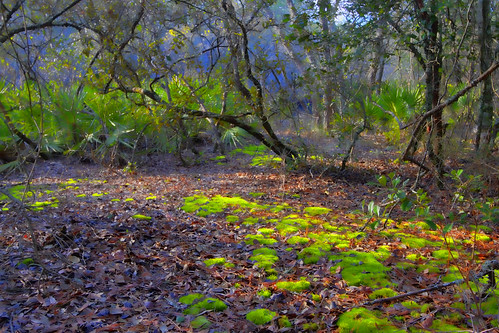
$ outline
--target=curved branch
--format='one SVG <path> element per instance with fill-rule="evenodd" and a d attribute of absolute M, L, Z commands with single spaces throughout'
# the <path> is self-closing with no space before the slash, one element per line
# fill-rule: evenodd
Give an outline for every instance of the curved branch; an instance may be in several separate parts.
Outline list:
<path fill-rule="evenodd" d="M 482 81 L 491 75 L 499 66 L 499 61 L 496 60 L 487 70 L 474 80 L 470 82 L 467 86 L 445 101 L 439 104 L 428 111 L 421 116 L 417 122 L 412 134 L 410 141 L 404 153 L 403 158 L 405 160 L 414 162 L 414 160 L 409 153 L 412 148 L 416 143 L 417 138 L 418 134 L 424 125 L 427 119 L 437 113 L 441 111 L 446 107 L 452 104 L 465 94 L 470 90 L 476 86 Z"/>

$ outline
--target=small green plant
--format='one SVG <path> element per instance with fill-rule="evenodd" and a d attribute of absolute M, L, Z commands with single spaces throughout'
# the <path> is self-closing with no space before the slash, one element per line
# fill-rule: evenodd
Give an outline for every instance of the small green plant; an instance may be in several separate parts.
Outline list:
<path fill-rule="evenodd" d="M 382 175 L 377 178 L 378 186 L 385 189 L 388 192 L 385 199 L 379 205 L 372 201 L 367 205 L 368 220 L 362 229 L 363 230 L 368 226 L 375 230 L 383 220 L 383 229 L 386 228 L 390 215 L 398 205 L 402 211 L 409 211 L 412 207 L 414 203 L 413 197 L 419 193 L 411 193 L 406 190 L 407 185 L 409 181 L 408 179 L 402 182 L 401 178 L 396 176 L 393 172 L 387 175 L 389 176 Z M 362 202 L 362 211 L 366 210 L 364 199 Z"/>

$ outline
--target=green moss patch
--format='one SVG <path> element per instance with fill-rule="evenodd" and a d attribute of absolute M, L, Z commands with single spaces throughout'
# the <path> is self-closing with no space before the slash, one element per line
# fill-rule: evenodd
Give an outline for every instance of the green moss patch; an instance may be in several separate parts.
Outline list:
<path fill-rule="evenodd" d="M 267 248 L 261 248 L 253 251 L 253 256 L 251 256 L 248 260 L 255 261 L 257 266 L 266 270 L 269 270 L 275 262 L 279 260 L 277 253 L 275 250 Z"/>
<path fill-rule="evenodd" d="M 451 259 L 451 255 L 447 249 L 443 249 L 441 250 L 437 250 L 432 252 L 432 256 L 436 259 L 444 260 L 448 260 Z M 454 251 L 451 251 L 452 255 L 452 257 L 457 258 L 459 258 L 459 256 L 458 252 Z"/>
<path fill-rule="evenodd" d="M 134 214 L 136 215 L 132 215 L 132 219 L 133 218 L 141 220 L 151 220 L 152 218 L 152 217 L 140 214 Z"/>
<path fill-rule="evenodd" d="M 204 295 L 199 293 L 193 293 L 179 298 L 179 302 L 187 305 L 191 305 L 194 301 L 204 298 Z"/>
<path fill-rule="evenodd" d="M 259 233 L 265 235 L 269 235 L 274 233 L 275 231 L 274 229 L 270 228 L 261 228 L 256 231 Z"/>
<path fill-rule="evenodd" d="M 181 209 L 188 213 L 192 213 L 196 212 L 200 216 L 209 216 L 207 215 L 223 212 L 226 208 L 231 207 L 235 207 L 247 209 L 251 210 L 256 209 L 265 209 L 266 207 L 253 202 L 249 202 L 243 198 L 237 197 L 228 197 L 217 195 L 210 199 L 203 195 L 198 194 L 193 196 L 184 198 L 184 204 Z"/>
<path fill-rule="evenodd" d="M 434 320 L 430 328 L 431 329 L 438 332 L 459 332 L 466 331 L 469 329 L 465 328 L 461 328 L 451 324 L 446 321 L 447 320 L 441 319 L 438 319 Z"/>
<path fill-rule="evenodd" d="M 191 315 L 196 315 L 200 313 L 205 310 L 223 311 L 228 307 L 225 303 L 215 298 L 209 297 L 205 299 L 203 295 L 201 302 L 199 298 L 194 299 L 192 305 L 187 308 L 184 312 L 184 314 Z"/>
<path fill-rule="evenodd" d="M 382 319 L 377 317 L 375 313 L 365 308 L 356 308 L 340 315 L 337 324 L 340 333 L 350 333 L 354 332 L 359 333 L 396 332 L 405 332 L 402 330 L 398 329 L 390 323 L 388 319 Z"/>
<path fill-rule="evenodd" d="M 419 254 L 408 254 L 406 257 L 406 259 L 413 261 L 418 261 L 427 260 L 427 258 Z"/>
<path fill-rule="evenodd" d="M 304 278 L 303 278 L 299 281 L 284 281 L 278 282 L 276 283 L 276 287 L 280 289 L 296 292 L 301 292 L 305 290 L 309 289 L 311 284 Z"/>
<path fill-rule="evenodd" d="M 326 256 L 329 251 L 331 250 L 331 246 L 330 245 L 326 243 L 317 242 L 312 245 L 312 246 L 302 249 L 298 254 L 298 258 L 304 260 L 302 261 L 306 264 L 314 264 L 318 262 L 320 258 Z"/>
<path fill-rule="evenodd" d="M 265 288 L 265 289 L 260 290 L 256 293 L 260 296 L 264 298 L 269 298 L 272 294 L 272 292 L 268 289 Z"/>
<path fill-rule="evenodd" d="M 331 260 L 338 261 L 337 265 L 330 269 L 333 274 L 338 266 L 342 268 L 341 274 L 344 280 L 348 282 L 348 284 L 357 286 L 361 285 L 373 287 L 384 287 L 392 284 L 387 278 L 385 272 L 391 270 L 378 262 L 373 254 L 353 251 L 347 251 L 349 252 L 344 252 L 338 255 L 333 255 L 328 258 Z"/>
<path fill-rule="evenodd" d="M 271 321 L 277 316 L 277 313 L 269 310 L 267 309 L 257 309 L 251 311 L 246 315 L 246 319 L 256 325 L 263 325 L 270 322 Z"/>
<path fill-rule="evenodd" d="M 331 209 L 323 207 L 307 207 L 302 211 L 306 214 L 310 216 L 311 216 L 323 215 L 328 213 L 332 210 Z"/>
<path fill-rule="evenodd" d="M 309 238 L 298 236 L 293 236 L 288 239 L 287 240 L 286 242 L 291 245 L 300 244 L 305 244 L 309 242 L 310 240 Z"/>
<path fill-rule="evenodd" d="M 255 235 L 246 235 L 245 238 L 244 242 L 247 244 L 253 244 L 256 242 L 255 241 L 263 245 L 270 245 L 278 242 L 276 239 L 272 238 L 268 238 L 261 234 L 257 234 Z"/>
<path fill-rule="evenodd" d="M 226 263 L 226 259 L 224 258 L 213 258 L 202 261 L 207 265 L 205 266 L 210 266 L 218 264 L 220 264 L 222 265 Z"/>
<path fill-rule="evenodd" d="M 389 288 L 382 288 L 377 290 L 376 290 L 372 293 L 369 296 L 370 299 L 375 299 L 392 297 L 397 295 L 399 294 L 395 291 Z"/>

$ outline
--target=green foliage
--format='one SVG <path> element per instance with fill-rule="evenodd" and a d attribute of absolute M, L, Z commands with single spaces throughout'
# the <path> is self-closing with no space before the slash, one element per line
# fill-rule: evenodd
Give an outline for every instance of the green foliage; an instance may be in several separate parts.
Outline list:
<path fill-rule="evenodd" d="M 258 309 L 250 311 L 246 316 L 246 319 L 256 325 L 263 325 L 273 320 L 277 315 L 277 313 L 269 310 L 267 309 Z"/>
<path fill-rule="evenodd" d="M 418 86 L 415 88 L 406 87 L 398 82 L 386 82 L 381 88 L 379 94 L 375 93 L 364 101 L 367 115 L 374 120 L 374 122 L 380 125 L 385 129 L 384 134 L 388 141 L 394 144 L 399 144 L 401 137 L 401 133 L 400 124 L 405 123 L 416 115 L 418 110 L 420 110 L 424 102 L 424 87 Z"/>

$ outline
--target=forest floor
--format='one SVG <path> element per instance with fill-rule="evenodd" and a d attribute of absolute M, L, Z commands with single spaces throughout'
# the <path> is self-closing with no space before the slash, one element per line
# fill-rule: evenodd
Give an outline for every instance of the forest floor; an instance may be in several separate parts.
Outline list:
<path fill-rule="evenodd" d="M 222 157 L 205 155 L 202 162 L 186 168 L 173 156 L 153 156 L 135 172 L 79 163 L 71 159 L 39 162 L 35 165 L 30 195 L 25 200 L 31 209 L 21 209 L 0 193 L 0 332 L 299 332 L 306 331 L 339 332 L 470 331 L 492 332 L 498 325 L 499 288 L 487 288 L 488 276 L 467 280 L 470 272 L 479 273 L 485 263 L 497 263 L 499 244 L 499 223 L 494 218 L 473 209 L 463 223 L 455 223 L 444 237 L 441 229 L 435 231 L 411 213 L 394 210 L 385 228 L 363 228 L 370 216 L 361 212 L 362 201 L 380 204 L 389 192 L 377 185 L 377 176 L 392 173 L 414 181 L 418 170 L 409 164 L 395 164 L 372 149 L 357 157 L 343 173 L 330 170 L 318 159 L 314 167 L 287 172 L 278 161 L 258 151 L 247 149 Z M 423 176 L 421 185 L 431 198 L 431 212 L 451 213 L 452 189 L 439 190 L 430 176 Z M 24 190 L 20 175 L 12 175 L 2 181 L 3 189 L 18 199 Z M 495 196 L 494 181 L 485 181 L 481 192 Z M 465 275 L 465 283 L 454 283 Z M 403 295 L 390 301 L 384 298 Z"/>

